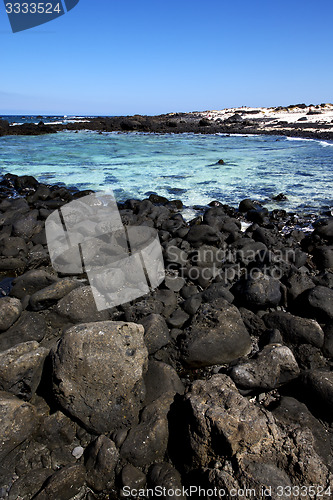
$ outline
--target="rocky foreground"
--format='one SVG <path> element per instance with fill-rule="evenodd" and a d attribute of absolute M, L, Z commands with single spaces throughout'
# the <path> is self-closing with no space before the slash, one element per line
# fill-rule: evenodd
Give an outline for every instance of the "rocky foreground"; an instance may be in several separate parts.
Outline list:
<path fill-rule="evenodd" d="M 333 351 L 333 217 L 317 218 L 312 234 L 293 228 L 298 218 L 281 210 L 270 212 L 250 200 L 243 200 L 237 210 L 214 201 L 202 216 L 188 223 L 181 217 L 181 201 L 169 201 L 154 194 L 144 201 L 130 200 L 119 206 L 123 224 L 157 227 L 164 254 L 166 278 L 158 290 L 135 301 L 113 309 L 98 312 L 85 276 L 57 275 L 51 268 L 45 237 L 45 220 L 53 210 L 88 193 L 39 184 L 33 177 L 6 175 L 0 185 L 0 269 L 2 274 L 0 312 L 0 498 L 47 500 L 144 497 L 144 487 L 166 492 L 161 498 L 220 498 L 255 498 L 329 498 L 333 490 L 332 459 L 333 373 L 330 368 Z M 252 224 L 242 232 L 242 220 Z M 199 486 L 207 491 L 199 495 Z"/>
<path fill-rule="evenodd" d="M 253 108 L 245 107 L 225 109 L 220 111 L 212 111 L 185 113 L 172 113 L 155 116 L 145 116 L 141 115 L 91 118 L 70 121 L 64 124 L 45 124 L 41 121 L 38 125 L 29 123 L 21 125 L 11 125 L 5 120 L 0 120 L 0 136 L 9 135 L 40 135 L 65 130 L 77 131 L 82 130 L 90 130 L 98 132 L 141 132 L 164 133 L 189 133 L 212 134 L 218 133 L 231 134 L 254 134 L 279 135 L 319 139 L 333 140 L 333 104 L 323 104 L 317 105 L 296 104 L 285 107 L 265 108 Z"/>

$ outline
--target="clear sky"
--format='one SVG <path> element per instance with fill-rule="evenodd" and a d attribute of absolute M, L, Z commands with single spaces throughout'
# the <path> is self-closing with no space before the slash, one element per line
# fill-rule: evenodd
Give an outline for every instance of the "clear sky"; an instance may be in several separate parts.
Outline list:
<path fill-rule="evenodd" d="M 39 27 L 15 34 L 12 33 L 2 0 L 0 0 L 0 37 L 1 49 L 0 114 L 77 114 L 82 115 L 155 114 L 176 111 L 204 110 L 246 105 L 251 106 L 274 106 L 305 102 L 310 103 L 333 102 L 333 0 L 81 0 L 75 8 L 63 16 Z"/>

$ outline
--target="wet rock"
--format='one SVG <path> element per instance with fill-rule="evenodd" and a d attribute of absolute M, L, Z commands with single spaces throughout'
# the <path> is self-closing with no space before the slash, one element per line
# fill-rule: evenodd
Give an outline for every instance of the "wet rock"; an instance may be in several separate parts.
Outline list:
<path fill-rule="evenodd" d="M 308 343 L 320 348 L 323 346 L 324 340 L 324 332 L 316 320 L 299 317 L 285 312 L 276 311 L 268 314 L 263 317 L 266 324 L 269 328 L 277 328 L 281 333 L 285 342 L 293 344 Z"/>
<path fill-rule="evenodd" d="M 22 305 L 20 300 L 13 298 L 8 297 L 0 298 L 0 332 L 8 330 L 13 324 L 20 316 L 22 312 Z"/>
<path fill-rule="evenodd" d="M 82 283 L 76 280 L 70 279 L 62 279 L 43 289 L 38 291 L 31 295 L 29 303 L 32 310 L 37 311 L 45 309 L 51 306 L 59 300 L 67 295 L 68 293 L 82 285 Z"/>
<path fill-rule="evenodd" d="M 85 482 L 85 470 L 84 465 L 78 464 L 76 465 L 72 465 L 66 466 L 54 473 L 47 481 L 43 487 L 42 491 L 34 497 L 37 500 L 48 500 L 52 499 L 63 500 L 69 500 L 79 493 Z"/>
<path fill-rule="evenodd" d="M 0 390 L 9 392 L 26 400 L 30 400 L 37 388 L 41 379 L 42 371 L 45 359 L 49 352 L 49 350 L 39 345 L 37 341 L 20 344 L 5 351 L 0 353 Z"/>
<path fill-rule="evenodd" d="M 119 456 L 119 453 L 114 442 L 110 439 L 103 435 L 101 435 L 92 443 L 87 451 L 87 459 L 85 464 L 87 472 L 87 484 L 94 490 L 98 492 L 110 490 L 114 486 L 115 474 L 115 468 L 117 464 Z"/>
<path fill-rule="evenodd" d="M 6 455 L 27 439 L 31 437 L 36 430 L 38 424 L 37 413 L 34 407 L 30 404 L 19 399 L 15 396 L 6 392 L 0 391 L 0 460 L 4 459 Z"/>
<path fill-rule="evenodd" d="M 299 368 L 292 352 L 288 347 L 279 345 L 268 345 L 253 358 L 248 361 L 242 362 L 236 365 L 231 369 L 230 376 L 236 384 L 242 388 L 249 389 L 259 389 L 270 390 L 278 387 L 298 377 L 300 373 Z"/>
<path fill-rule="evenodd" d="M 70 414 L 81 421 L 87 429 L 97 433 L 103 433 L 110 432 L 119 427 L 129 427 L 137 420 L 144 394 L 143 376 L 147 368 L 147 350 L 144 344 L 143 335 L 144 331 L 142 326 L 129 323 L 115 322 L 103 322 L 83 324 L 72 327 L 65 334 L 53 355 L 53 384 L 55 397 L 61 406 Z"/>
<path fill-rule="evenodd" d="M 181 343 L 182 360 L 185 364 L 192 367 L 211 366 L 209 365 L 228 363 L 240 357 L 249 353 L 251 349 L 251 340 L 237 308 L 223 299 L 217 299 L 211 303 L 201 305 L 193 320 L 190 328 L 186 331 Z"/>
<path fill-rule="evenodd" d="M 241 201 L 239 205 L 239 212 L 240 212 L 244 213 L 249 211 L 250 210 L 254 210 L 256 209 L 258 205 L 250 199 L 245 199 Z"/>
<path fill-rule="evenodd" d="M 168 422 L 167 417 L 173 398 L 173 394 L 164 394 L 163 396 L 146 406 L 142 412 L 139 425 L 131 429 L 120 451 L 122 457 L 127 460 L 136 467 L 143 467 L 159 461 L 163 460 L 167 447 L 169 434 L 168 429 Z"/>
<path fill-rule="evenodd" d="M 168 463 L 163 462 L 153 465 L 150 470 L 148 478 L 149 486 L 161 489 L 166 489 L 164 490 L 168 493 L 163 497 L 167 500 L 174 500 L 177 498 L 183 500 L 187 497 L 181 494 L 178 494 L 182 492 L 182 484 L 181 477 L 178 471 Z"/>
<path fill-rule="evenodd" d="M 144 378 L 146 389 L 146 394 L 145 403 L 148 404 L 161 397 L 166 393 L 179 394 L 183 394 L 185 389 L 176 371 L 169 365 L 165 363 L 151 359 L 148 365 L 148 370 Z"/>
<path fill-rule="evenodd" d="M 231 290 L 240 304 L 250 309 L 258 310 L 259 309 L 277 306 L 280 302 L 282 297 L 280 289 L 280 282 L 273 278 L 260 272 L 255 272 L 250 277 L 241 278 Z"/>
<path fill-rule="evenodd" d="M 144 341 L 147 348 L 149 354 L 153 354 L 160 349 L 169 343 L 170 341 L 169 329 L 168 328 L 165 319 L 161 315 L 157 314 L 151 314 L 143 318 L 140 322 L 144 328 Z"/>
<path fill-rule="evenodd" d="M 43 270 L 31 270 L 16 278 L 13 282 L 13 287 L 11 291 L 10 295 L 17 298 L 22 299 L 27 295 L 31 295 L 40 290 L 47 287 L 52 284 L 58 281 L 59 279 L 58 277 L 47 272 Z"/>
<path fill-rule="evenodd" d="M 37 313 L 24 311 L 17 322 L 4 333 L 0 334 L 0 352 L 8 349 L 18 344 L 30 341 L 35 341 L 40 342 L 46 334 L 47 328 L 44 317 Z"/>
<path fill-rule="evenodd" d="M 273 197 L 272 199 L 275 201 L 288 201 L 288 200 L 287 196 L 283 193 L 279 193 L 279 194 Z"/>
<path fill-rule="evenodd" d="M 80 287 L 76 288 L 70 292 L 59 301 L 56 307 L 56 311 L 60 316 L 64 317 L 73 323 L 79 323 L 99 321 L 104 321 L 110 318 L 109 312 L 107 310 L 99 311 L 97 309 L 93 294 L 90 286 L 82 286 Z"/>

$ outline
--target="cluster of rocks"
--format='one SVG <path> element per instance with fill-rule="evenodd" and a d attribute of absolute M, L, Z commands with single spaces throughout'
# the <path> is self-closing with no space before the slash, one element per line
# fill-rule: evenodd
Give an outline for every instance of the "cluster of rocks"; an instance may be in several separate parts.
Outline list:
<path fill-rule="evenodd" d="M 6 175 L 0 183 L 0 270 L 2 274 L 0 308 L 0 499 L 122 499 L 125 487 L 134 491 L 157 487 L 183 491 L 182 496 L 165 493 L 164 498 L 186 498 L 189 486 L 225 491 L 225 498 L 235 497 L 234 491 L 255 490 L 257 498 L 269 498 L 262 488 L 270 488 L 270 499 L 290 498 L 277 487 L 318 486 L 327 494 L 333 486 L 332 449 L 333 374 L 330 367 L 333 350 L 333 218 L 318 219 L 311 235 L 297 229 L 283 230 L 284 226 L 292 226 L 298 218 L 281 210 L 270 212 L 251 200 L 243 200 L 237 210 L 217 202 L 189 223 L 182 218 L 180 200 L 171 201 L 154 194 L 144 201 L 130 200 L 118 206 L 124 224 L 157 228 L 165 260 L 166 278 L 157 290 L 132 302 L 99 312 L 85 275 L 69 276 L 54 273 L 50 264 L 45 235 L 45 220 L 54 210 L 89 193 L 40 184 L 34 177 Z M 301 498 L 313 498 L 313 491 L 305 491 Z"/>
<path fill-rule="evenodd" d="M 208 112 L 175 113 L 152 116 L 143 115 L 87 118 L 83 120 L 72 120 L 67 123 L 60 123 L 44 124 L 41 120 L 38 124 L 28 123 L 11 125 L 5 120 L 0 120 L 0 136 L 7 135 L 39 135 L 66 130 L 74 131 L 89 130 L 101 133 L 106 132 L 133 132 L 156 133 L 183 133 L 214 134 L 218 133 L 231 134 L 250 134 L 279 135 L 329 140 L 333 140 L 332 123 L 318 123 L 318 115 L 320 110 L 306 113 L 316 116 L 312 119 L 305 116 L 293 124 L 284 120 L 275 120 L 269 116 L 261 117 L 254 117 L 250 114 L 258 111 L 249 111 L 239 108 L 236 112 L 226 118 L 213 119 Z"/>

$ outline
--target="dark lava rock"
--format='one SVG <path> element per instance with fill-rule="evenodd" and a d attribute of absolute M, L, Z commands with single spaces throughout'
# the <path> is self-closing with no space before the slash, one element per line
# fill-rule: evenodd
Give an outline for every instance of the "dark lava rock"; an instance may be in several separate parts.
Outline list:
<path fill-rule="evenodd" d="M 239 363 L 232 368 L 230 375 L 234 382 L 239 386 L 246 389 L 259 389 L 270 390 L 278 387 L 298 377 L 300 373 L 299 368 L 291 350 L 288 347 L 279 345 L 268 345 L 253 358 L 247 361 Z"/>
<path fill-rule="evenodd" d="M 40 290 L 47 287 L 52 284 L 58 281 L 59 279 L 58 277 L 43 270 L 31 270 L 16 278 L 13 282 L 13 287 L 11 291 L 10 295 L 17 298 L 22 299 L 27 295 L 31 295 Z"/>
<path fill-rule="evenodd" d="M 139 469 L 128 463 L 123 469 L 121 474 L 121 478 L 122 486 L 130 489 L 128 490 L 139 489 L 144 488 L 146 481 L 146 477 L 144 473 Z"/>
<path fill-rule="evenodd" d="M 76 424 L 69 418 L 60 411 L 56 411 L 50 415 L 46 415 L 41 421 L 40 427 L 38 431 L 38 439 L 42 441 L 48 448 L 51 451 L 58 449 L 64 449 L 71 445 L 71 450 L 72 450 L 76 432 Z"/>
<path fill-rule="evenodd" d="M 163 460 L 167 447 L 169 435 L 167 415 L 173 400 L 173 394 L 166 393 L 161 397 L 145 407 L 141 415 L 140 422 L 137 426 L 131 428 L 128 435 L 121 448 L 120 452 L 122 457 L 136 467 L 143 467 L 151 464 L 157 461 Z"/>
<path fill-rule="evenodd" d="M 61 299 L 56 306 L 56 310 L 58 314 L 73 323 L 79 323 L 99 321 L 104 321 L 110 319 L 109 313 L 107 310 L 99 311 L 97 309 L 94 297 L 90 286 L 85 286 L 77 287 L 76 285 L 75 289 L 70 292 Z"/>
<path fill-rule="evenodd" d="M 219 374 L 214 376 L 209 380 L 199 380 L 194 382 L 190 390 L 185 396 L 189 415 L 187 419 L 187 428 L 192 454 L 192 466 L 207 467 L 216 454 L 226 456 L 231 456 L 258 445 L 264 438 L 268 430 L 265 413 L 240 395 L 233 381 L 227 375 Z"/>
<path fill-rule="evenodd" d="M 35 311 L 39 311 L 47 308 L 51 306 L 59 300 L 67 295 L 68 293 L 82 285 L 82 283 L 78 281 L 71 279 L 62 279 L 43 289 L 38 291 L 31 295 L 29 303 L 32 310 Z"/>
<path fill-rule="evenodd" d="M 302 298 L 303 308 L 305 315 L 313 315 L 319 321 L 327 322 L 333 320 L 333 290 L 327 287 L 320 286 L 316 286 L 303 294 L 300 298 Z"/>
<path fill-rule="evenodd" d="M 142 326 L 129 323 L 115 322 L 109 321 L 77 325 L 67 330 L 53 354 L 53 384 L 55 397 L 61 406 L 73 417 L 79 419 L 87 429 L 97 433 L 107 433 L 119 427 L 127 427 L 137 420 L 144 394 L 143 376 L 147 368 L 147 350 L 144 344 Z"/>
<path fill-rule="evenodd" d="M 151 359 L 148 365 L 148 370 L 144 378 L 146 389 L 146 394 L 145 403 L 148 404 L 164 395 L 166 393 L 183 394 L 185 389 L 176 371 L 169 365 L 165 363 Z"/>
<path fill-rule="evenodd" d="M 10 489 L 8 499 L 11 500 L 16 500 L 19 498 L 23 498 L 27 500 L 32 500 L 35 496 L 42 488 L 43 485 L 46 481 L 54 472 L 51 468 L 42 468 L 40 469 L 32 470 L 15 481 L 13 485 Z"/>
<path fill-rule="evenodd" d="M 187 235 L 187 240 L 195 247 L 199 246 L 203 243 L 216 243 L 220 241 L 220 237 L 215 229 L 208 225 L 202 224 L 200 225 L 195 225 L 191 227 Z"/>
<path fill-rule="evenodd" d="M 8 297 L 0 298 L 0 332 L 8 330 L 12 325 L 20 316 L 22 312 L 22 306 L 21 301 L 15 298 Z"/>
<path fill-rule="evenodd" d="M 318 269 L 326 269 L 333 268 L 333 246 L 318 246 L 320 247 L 316 247 L 313 253 L 313 259 Z"/>
<path fill-rule="evenodd" d="M 258 204 L 254 202 L 250 199 L 245 199 L 241 201 L 239 205 L 239 212 L 244 213 L 249 211 L 250 210 L 256 210 L 256 209 L 258 206 Z"/>
<path fill-rule="evenodd" d="M 52 499 L 63 500 L 69 500 L 79 493 L 85 482 L 86 472 L 84 466 L 80 464 L 70 465 L 64 467 L 56 472 L 47 480 L 40 493 L 35 496 L 34 499 L 39 500 L 48 500 Z"/>
<path fill-rule="evenodd" d="M 151 314 L 143 318 L 140 322 L 144 328 L 144 341 L 147 348 L 149 354 L 153 354 L 160 349 L 166 345 L 170 342 L 170 336 L 168 328 L 165 319 L 161 315 L 157 314 Z"/>
<path fill-rule="evenodd" d="M 324 339 L 324 333 L 317 321 L 292 315 L 291 313 L 276 311 L 278 312 L 272 312 L 264 316 L 263 318 L 266 324 L 270 328 L 275 328 L 280 331 L 285 342 L 291 344 L 296 344 L 309 343 L 319 348 L 323 347 Z"/>
<path fill-rule="evenodd" d="M 104 491 L 105 492 L 109 490 L 114 486 L 115 474 L 115 470 L 119 457 L 119 453 L 114 442 L 104 435 L 101 435 L 91 444 L 87 451 L 86 467 L 87 471 L 87 484 L 94 490 L 98 492 Z"/>
<path fill-rule="evenodd" d="M 189 320 L 190 316 L 185 312 L 179 308 L 177 308 L 171 315 L 167 320 L 168 324 L 171 328 L 182 328 L 187 321 Z"/>
<path fill-rule="evenodd" d="M 229 363 L 237 358 L 247 354 L 251 351 L 251 340 L 237 308 L 221 298 L 215 300 L 211 303 L 201 305 L 193 320 L 190 328 L 186 331 L 181 343 L 182 360 L 187 365 L 193 367 L 200 367 L 218 364 Z"/>
<path fill-rule="evenodd" d="M 286 286 L 287 290 L 288 302 L 293 302 L 305 291 L 315 287 L 314 283 L 309 275 L 303 272 L 297 270 L 293 270 L 288 277 L 283 280 L 283 284 Z"/>
<path fill-rule="evenodd" d="M 49 353 L 48 349 L 41 347 L 38 343 L 33 341 L 19 344 L 6 351 L 0 353 L 0 389 L 14 394 L 24 399 L 29 400 L 35 392 L 41 379 L 42 371 L 45 359 Z"/>
<path fill-rule="evenodd" d="M 31 437 L 36 430 L 38 423 L 37 413 L 34 406 L 20 399 L 13 395 L 6 392 L 0 391 L 0 460 L 3 460 L 9 452 L 15 449 L 16 447 L 27 439 Z"/>
<path fill-rule="evenodd" d="M 324 239 L 329 241 L 333 240 L 333 218 L 328 218 L 330 219 L 324 219 L 320 220 L 315 223 L 314 222 L 315 230 L 313 236 L 317 235 Z"/>
<path fill-rule="evenodd" d="M 272 199 L 275 201 L 288 201 L 288 200 L 287 196 L 283 193 L 279 193 L 279 194 L 273 197 Z"/>
<path fill-rule="evenodd" d="M 164 462 L 153 465 L 149 471 L 148 479 L 150 487 L 157 488 L 167 492 L 163 497 L 167 500 L 175 500 L 177 499 L 184 500 L 187 498 L 181 494 L 182 490 L 182 484 L 181 477 L 178 471 L 168 463 Z"/>
<path fill-rule="evenodd" d="M 0 254 L 5 257 L 26 257 L 28 249 L 26 243 L 23 238 L 15 237 L 5 237 L 0 240 Z"/>
<path fill-rule="evenodd" d="M 333 415 L 333 372 L 324 370 L 314 370 L 307 373 L 305 377 L 306 386 L 311 390 L 312 394 L 316 397 L 318 402 L 324 403 L 326 409 L 325 412 L 327 417 L 332 421 Z"/>
<path fill-rule="evenodd" d="M 35 341 L 40 342 L 46 334 L 47 328 L 44 317 L 37 313 L 24 311 L 18 321 L 10 328 L 5 332 L 0 335 L 0 352 L 8 349 L 18 344 L 30 341 Z"/>
<path fill-rule="evenodd" d="M 268 211 L 266 208 L 258 207 L 256 209 L 252 209 L 247 211 L 246 217 L 250 222 L 254 222 L 258 224 L 260 224 L 264 222 L 268 215 Z"/>
<path fill-rule="evenodd" d="M 248 308 L 256 310 L 259 309 L 273 307 L 277 306 L 280 302 L 282 297 L 280 289 L 281 285 L 279 281 L 271 277 L 260 272 L 256 272 L 248 277 L 242 278 L 235 284 L 231 291 L 235 296 L 238 302 Z"/>
<path fill-rule="evenodd" d="M 266 330 L 266 326 L 264 322 L 258 315 L 251 311 L 245 308 L 241 307 L 240 306 L 239 310 L 244 323 L 251 336 L 258 336 L 262 335 L 265 331 Z"/>
<path fill-rule="evenodd" d="M 327 462 L 331 459 L 331 455 L 330 444 L 328 439 L 327 432 L 323 425 L 312 415 L 306 405 L 291 397 L 285 397 L 287 396 L 281 398 L 278 407 L 272 411 L 274 417 L 277 421 L 290 429 L 293 428 L 295 429 L 300 426 L 304 428 L 309 428 L 314 438 L 314 447 L 317 453 Z"/>

